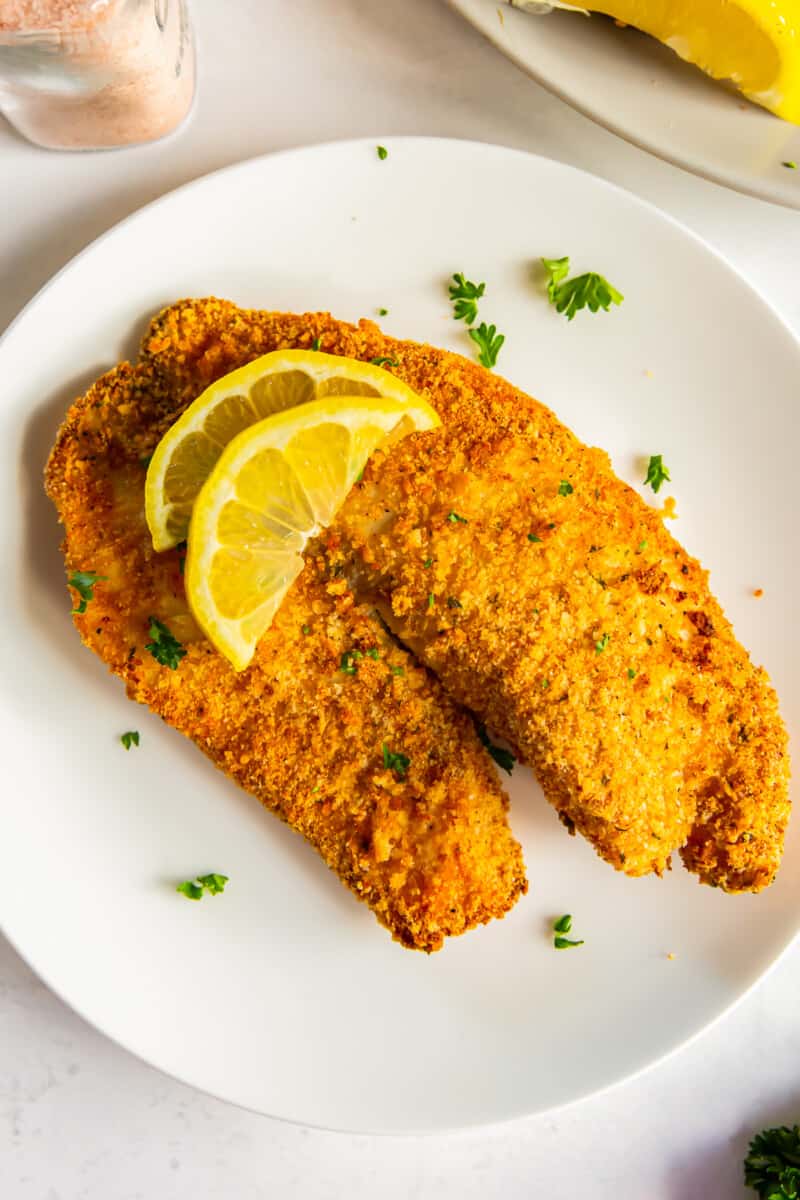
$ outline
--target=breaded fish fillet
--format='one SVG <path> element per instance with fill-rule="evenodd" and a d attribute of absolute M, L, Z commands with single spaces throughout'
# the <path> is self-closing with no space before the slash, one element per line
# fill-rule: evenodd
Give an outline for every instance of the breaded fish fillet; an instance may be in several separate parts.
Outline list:
<path fill-rule="evenodd" d="M 371 606 L 357 603 L 349 586 L 319 554 L 309 562 L 257 650 L 253 666 L 238 675 L 203 637 L 186 608 L 180 551 L 155 555 L 143 513 L 144 463 L 165 430 L 211 380 L 277 345 L 302 344 L 333 323 L 320 321 L 313 332 L 303 318 L 266 319 L 239 313 L 232 305 L 211 301 L 174 306 L 152 323 L 138 366 L 122 365 L 103 377 L 70 409 L 48 463 L 45 483 L 65 528 L 64 548 L 68 572 L 85 571 L 102 576 L 84 613 L 74 617 L 82 638 L 126 683 L 128 693 L 192 739 L 225 772 L 301 833 L 402 944 L 428 951 L 441 947 L 444 938 L 504 914 L 527 888 L 520 848 L 508 829 L 506 799 L 471 719 L 448 698 L 439 683 L 393 640 Z M 151 616 L 162 622 L 187 651 L 175 669 L 160 664 L 147 649 Z M 343 653 L 362 650 L 355 676 L 340 670 Z M 398 758 L 399 769 L 386 769 L 384 748 Z"/>

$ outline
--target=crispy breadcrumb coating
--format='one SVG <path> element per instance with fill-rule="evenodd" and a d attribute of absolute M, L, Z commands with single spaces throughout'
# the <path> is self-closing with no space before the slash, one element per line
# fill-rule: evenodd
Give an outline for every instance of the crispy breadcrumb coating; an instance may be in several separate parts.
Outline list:
<path fill-rule="evenodd" d="M 138 366 L 123 364 L 103 377 L 70 409 L 50 458 L 45 482 L 65 527 L 66 571 L 85 570 L 101 575 L 85 613 L 74 616 L 81 638 L 125 681 L 128 693 L 192 739 L 225 772 L 306 837 L 339 876 L 403 945 L 428 951 L 440 948 L 445 938 L 504 914 L 527 888 L 520 848 L 508 829 L 506 799 L 470 718 L 447 697 L 439 683 L 392 638 L 370 604 L 358 604 L 347 582 L 319 555 L 313 556 L 287 598 L 248 670 L 238 674 L 206 641 L 190 615 L 184 591 L 180 550 L 155 554 L 143 515 L 144 462 L 168 426 L 212 379 L 277 345 L 305 344 L 313 334 L 301 318 L 279 318 L 277 325 L 217 300 L 174 306 L 152 323 Z M 146 648 L 152 615 L 162 622 L 187 650 L 176 670 L 159 664 Z M 383 746 L 410 761 L 405 773 L 385 767 Z M 355 676 L 340 670 L 343 653 L 362 650 Z"/>
<path fill-rule="evenodd" d="M 771 882 L 779 865 L 789 811 L 787 737 L 764 669 L 753 667 L 708 587 L 707 573 L 667 532 L 658 513 L 613 475 L 606 453 L 584 446 L 546 408 L 473 362 L 431 347 L 387 338 L 369 321 L 353 327 L 321 314 L 301 316 L 244 311 L 216 299 L 177 304 L 157 317 L 145 341 L 144 368 L 154 400 L 137 451 L 145 454 L 201 386 L 258 354 L 286 346 L 309 348 L 319 336 L 326 352 L 367 360 L 382 355 L 399 363 L 391 370 L 431 402 L 445 423 L 440 431 L 408 437 L 388 454 L 376 453 L 324 539 L 310 551 L 301 587 L 343 571 L 337 582 L 355 608 L 356 601 L 343 579 L 350 580 L 369 613 L 377 605 L 396 633 L 457 700 L 467 705 L 530 764 L 568 829 L 583 832 L 604 859 L 633 876 L 666 869 L 675 848 L 703 882 L 732 891 L 759 890 Z M 139 426 L 134 417 L 122 439 L 133 455 Z M 159 402 L 161 371 L 170 400 Z M 69 565 L 93 566 L 73 555 Z"/>

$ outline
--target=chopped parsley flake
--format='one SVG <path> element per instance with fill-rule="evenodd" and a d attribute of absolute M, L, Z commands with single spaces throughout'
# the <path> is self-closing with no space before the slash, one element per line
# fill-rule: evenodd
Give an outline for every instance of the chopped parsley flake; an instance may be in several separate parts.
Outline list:
<path fill-rule="evenodd" d="M 301 628 L 301 632 L 304 636 L 308 636 L 311 632 L 311 627 L 308 625 L 303 625 Z"/>
<path fill-rule="evenodd" d="M 479 723 L 476 728 L 479 739 L 482 743 L 492 758 L 500 768 L 510 775 L 513 771 L 513 767 L 516 761 L 515 757 L 511 751 L 505 748 L 495 745 L 488 736 L 485 725 Z"/>
<path fill-rule="evenodd" d="M 451 511 L 447 517 L 448 522 L 453 523 L 468 523 L 468 519 L 460 515 L 453 511 Z"/>
<path fill-rule="evenodd" d="M 97 582 L 104 581 L 109 578 L 90 571 L 75 571 L 68 577 L 68 585 L 77 591 L 80 597 L 79 604 L 71 611 L 75 614 L 85 613 L 87 607 L 87 603 L 94 600 L 94 587 Z"/>
<path fill-rule="evenodd" d="M 177 669 L 180 661 L 186 654 L 186 650 L 178 640 L 173 636 L 168 627 L 152 615 L 149 619 L 149 636 L 151 640 L 145 644 L 145 647 L 159 663 L 172 669 Z"/>
<path fill-rule="evenodd" d="M 463 320 L 469 325 L 473 324 L 477 318 L 478 313 L 477 302 L 485 293 L 485 283 L 476 284 L 466 279 L 462 273 L 454 273 L 453 281 L 449 286 L 449 295 L 454 307 L 454 319 Z"/>
<path fill-rule="evenodd" d="M 120 740 L 126 751 L 130 749 L 132 745 L 138 747 L 140 744 L 140 735 L 138 731 L 127 731 L 120 736 Z"/>
<path fill-rule="evenodd" d="M 628 668 L 627 672 L 627 676 L 629 680 L 635 679 L 636 674 L 636 670 L 632 668 Z"/>
<path fill-rule="evenodd" d="M 434 593 L 429 593 L 427 597 L 427 606 L 429 609 L 433 607 L 435 602 L 435 598 Z"/>
<path fill-rule="evenodd" d="M 797 163 L 792 160 L 785 160 L 782 164 L 785 168 L 795 170 L 797 169 Z"/>
<path fill-rule="evenodd" d="M 553 929 L 555 933 L 565 934 L 570 932 L 572 925 L 572 916 L 569 914 L 565 914 L 556 920 L 553 925 Z"/>
<path fill-rule="evenodd" d="M 595 644 L 595 650 L 598 654 L 603 652 L 606 648 L 610 640 L 610 635 L 604 632 L 600 639 Z"/>
<path fill-rule="evenodd" d="M 149 466 L 152 459 L 153 455 L 152 453 L 141 457 L 139 461 L 142 467 L 146 470 Z"/>
<path fill-rule="evenodd" d="M 384 307 L 382 307 L 377 310 L 379 316 L 384 316 L 388 315 L 389 310 Z"/>
<path fill-rule="evenodd" d="M 388 365 L 394 367 L 398 367 L 399 365 L 398 361 L 392 357 L 376 356 L 369 360 L 373 365 L 382 366 Z"/>
<path fill-rule="evenodd" d="M 392 752 L 385 741 L 382 745 L 383 762 L 385 769 L 395 771 L 399 778 L 405 778 L 408 769 L 410 765 L 410 758 L 400 753 Z"/>
<path fill-rule="evenodd" d="M 654 493 L 658 493 L 662 485 L 666 481 L 671 482 L 669 471 L 663 464 L 662 459 L 662 454 L 650 456 L 646 477 L 643 483 L 651 486 Z"/>
<path fill-rule="evenodd" d="M 394 665 L 390 665 L 390 670 L 392 674 L 398 676 L 402 676 L 405 674 L 404 667 Z"/>
<path fill-rule="evenodd" d="M 316 352 L 320 351 L 322 340 L 319 335 L 312 340 L 311 345 L 311 350 Z"/>
<path fill-rule="evenodd" d="M 554 947 L 559 950 L 580 946 L 584 944 L 584 940 L 571 940 L 557 934 L 554 938 Z"/>
<path fill-rule="evenodd" d="M 573 487 L 570 482 L 566 480 L 562 480 L 559 486 L 558 493 L 561 496 L 567 496 L 573 493 Z"/>
<path fill-rule="evenodd" d="M 344 673 L 353 676 L 357 675 L 357 660 L 363 657 L 362 652 L 357 650 L 351 650 L 343 653 L 340 662 L 339 670 Z"/>
<path fill-rule="evenodd" d="M 483 322 L 476 328 L 471 328 L 468 332 L 471 339 L 475 342 L 479 349 L 478 360 L 485 368 L 493 368 L 496 364 L 499 352 L 505 340 L 504 335 L 497 333 L 495 324 L 489 325 Z"/>
<path fill-rule="evenodd" d="M 434 559 L 432 558 L 427 558 L 423 563 L 423 569 L 429 569 L 433 565 Z"/>
<path fill-rule="evenodd" d="M 228 876 L 217 873 L 213 873 L 202 876 L 198 876 L 193 880 L 185 881 L 177 885 L 176 891 L 193 900 L 200 900 L 206 891 L 211 895 L 221 894 L 224 890 L 226 884 L 229 880 Z"/>
<path fill-rule="evenodd" d="M 637 549 L 637 553 L 641 553 L 645 549 L 647 548 L 648 544 L 647 539 L 642 539 L 642 541 L 638 544 Z"/>
<path fill-rule="evenodd" d="M 374 660 L 378 660 L 380 656 L 378 648 L 372 648 L 365 652 L 367 657 Z"/>
<path fill-rule="evenodd" d="M 384 146 L 379 145 L 375 148 L 379 159 L 383 161 L 388 157 L 388 150 Z"/>
<path fill-rule="evenodd" d="M 542 690 L 547 690 L 550 686 L 550 679 L 544 678 L 541 683 Z"/>
<path fill-rule="evenodd" d="M 529 542 L 534 543 L 540 543 L 541 539 L 536 535 L 530 532 L 527 536 Z"/>
<path fill-rule="evenodd" d="M 558 259 L 541 258 L 548 276 L 547 292 L 550 303 L 554 305 L 557 311 L 566 315 L 568 320 L 572 320 L 577 312 L 586 307 L 595 314 L 601 308 L 607 312 L 612 304 L 620 305 L 624 296 L 602 276 L 594 272 L 586 273 L 568 280 L 570 261 L 569 256 Z"/>

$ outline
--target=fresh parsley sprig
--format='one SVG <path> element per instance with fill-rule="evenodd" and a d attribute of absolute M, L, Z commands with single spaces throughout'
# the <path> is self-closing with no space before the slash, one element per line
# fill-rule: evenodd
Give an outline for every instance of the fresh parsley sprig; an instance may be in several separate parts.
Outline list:
<path fill-rule="evenodd" d="M 479 348 L 478 358 L 480 363 L 487 368 L 493 368 L 496 364 L 499 352 L 505 340 L 505 336 L 497 333 L 495 324 L 487 325 L 484 321 L 478 327 L 469 329 L 469 335 Z"/>
<path fill-rule="evenodd" d="M 477 318 L 478 312 L 477 301 L 484 296 L 486 284 L 482 282 L 478 284 L 466 279 L 463 273 L 454 273 L 453 281 L 449 286 L 449 295 L 454 307 L 454 320 L 463 320 L 469 325 L 473 324 Z"/>
<path fill-rule="evenodd" d="M 796 1124 L 792 1127 L 783 1126 L 764 1130 L 752 1139 L 744 1164 L 745 1184 L 756 1191 L 762 1200 L 797 1200 L 800 1195 L 800 1127 Z"/>
<path fill-rule="evenodd" d="M 159 663 L 172 669 L 177 669 L 181 659 L 185 656 L 186 650 L 179 641 L 175 638 L 166 625 L 152 615 L 149 619 L 149 636 L 151 640 L 145 644 L 145 647 Z"/>
<path fill-rule="evenodd" d="M 571 914 L 565 914 L 554 921 L 553 925 L 554 937 L 553 942 L 554 948 L 561 950 L 580 946 L 584 944 L 584 940 L 572 940 L 563 935 L 570 933 L 572 926 L 572 918 Z"/>
<path fill-rule="evenodd" d="M 541 260 L 547 274 L 547 293 L 550 301 L 559 313 L 563 313 L 569 321 L 573 320 L 576 313 L 586 307 L 595 314 L 600 308 L 607 312 L 612 304 L 621 305 L 624 297 L 605 277 L 593 271 L 569 279 L 570 263 L 569 255 L 558 259 L 541 258 Z"/>
<path fill-rule="evenodd" d="M 194 880 L 183 881 L 177 885 L 176 890 L 190 900 L 200 900 L 206 892 L 211 895 L 221 894 L 224 890 L 226 884 L 229 880 L 228 876 L 218 873 L 212 873 L 201 876 L 196 876 Z"/>
<path fill-rule="evenodd" d="M 80 614 L 86 611 L 88 602 L 94 600 L 94 585 L 100 581 L 105 581 L 108 577 L 89 571 L 75 571 L 68 577 L 68 585 L 78 592 L 80 599 L 78 605 L 72 610 L 72 614 Z"/>
<path fill-rule="evenodd" d="M 652 455 L 649 460 L 646 476 L 643 483 L 651 486 L 654 493 L 658 493 L 661 487 L 664 482 L 671 482 L 669 469 L 663 464 L 662 455 Z"/>
<path fill-rule="evenodd" d="M 122 745 L 128 752 L 133 744 L 137 748 L 140 744 L 140 735 L 138 731 L 127 731 L 121 734 L 120 739 Z"/>

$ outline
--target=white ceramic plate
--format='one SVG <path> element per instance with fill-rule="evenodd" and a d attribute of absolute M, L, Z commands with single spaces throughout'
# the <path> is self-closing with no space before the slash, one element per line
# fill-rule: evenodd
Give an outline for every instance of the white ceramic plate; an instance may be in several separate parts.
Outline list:
<path fill-rule="evenodd" d="M 619 29 L 609 20 L 560 11 L 541 17 L 515 10 L 497 0 L 450 0 L 451 4 L 499 48 L 540 83 L 585 114 L 631 142 L 697 174 L 740 191 L 790 207 L 800 208 L 800 171 L 783 168 L 782 161 L 800 161 L 800 129 L 743 100 L 738 94 L 717 84 L 681 60 L 672 51 L 632 29 Z"/>
<path fill-rule="evenodd" d="M 71 624 L 54 514 L 41 489 L 44 459 L 69 401 L 101 370 L 132 352 L 145 317 L 176 297 L 216 293 L 253 307 L 330 310 L 348 320 L 388 307 L 387 330 L 471 353 L 464 327 L 452 320 L 445 283 L 459 269 L 489 285 L 480 312 L 507 334 L 498 369 L 549 404 L 583 439 L 607 446 L 622 477 L 638 482 L 642 455 L 661 451 L 673 474 L 680 538 L 711 567 L 713 583 L 755 659 L 769 666 L 794 729 L 800 722 L 800 666 L 795 620 L 800 578 L 795 516 L 798 344 L 776 316 L 731 269 L 685 230 L 627 193 L 566 166 L 501 148 L 459 142 L 389 139 L 385 162 L 367 142 L 325 146 L 247 162 L 182 188 L 124 222 L 74 260 L 26 309 L 0 345 L 0 442 L 4 449 L 0 535 L 4 573 L 0 734 L 3 768 L 2 918 L 8 935 L 40 975 L 87 1019 L 141 1057 L 191 1084 L 265 1113 L 328 1127 L 378 1131 L 431 1130 L 497 1121 L 566 1102 L 622 1079 L 685 1041 L 740 997 L 788 944 L 800 919 L 800 825 L 795 823 L 779 883 L 762 896 L 733 898 L 700 886 L 679 867 L 666 879 L 630 880 L 602 864 L 583 840 L 567 836 L 525 771 L 514 774 L 512 824 L 524 843 L 532 890 L 508 918 L 453 941 L 431 958 L 397 947 L 305 844 L 211 766 L 191 744 L 124 698 L 121 686 L 80 644 Z M 548 306 L 530 268 L 537 256 L 568 253 L 577 269 L 603 270 L 627 297 L 619 310 L 567 321 Z M 232 877 L 225 895 L 193 905 L 174 893 L 175 880 L 214 869 Z M 571 911 L 583 948 L 558 954 L 548 931 L 554 915 Z M 125 753 L 117 739 L 129 727 L 141 730 L 141 748 Z"/>

